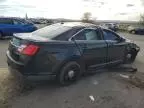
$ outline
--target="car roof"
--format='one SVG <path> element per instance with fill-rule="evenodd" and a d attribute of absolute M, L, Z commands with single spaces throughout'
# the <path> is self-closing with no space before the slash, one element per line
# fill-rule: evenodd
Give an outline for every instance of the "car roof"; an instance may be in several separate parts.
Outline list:
<path fill-rule="evenodd" d="M 73 27 L 71 28 L 80 27 L 85 27 L 83 28 L 88 27 L 100 27 L 94 24 L 89 23 L 77 22 L 61 22 L 63 23 L 59 23 L 62 24 L 64 26 Z"/>
<path fill-rule="evenodd" d="M 0 17 L 0 19 L 7 20 L 15 20 L 24 21 L 26 20 L 18 18 L 10 17 Z"/>
<path fill-rule="evenodd" d="M 5 17 L 1 17 L 0 19 L 18 19 L 16 18 L 11 18 Z"/>

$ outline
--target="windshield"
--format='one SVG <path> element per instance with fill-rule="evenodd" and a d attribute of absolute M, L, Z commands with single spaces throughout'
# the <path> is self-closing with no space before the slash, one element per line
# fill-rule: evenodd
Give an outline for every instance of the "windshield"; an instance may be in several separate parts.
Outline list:
<path fill-rule="evenodd" d="M 71 29 L 72 28 L 67 26 L 63 26 L 60 24 L 54 24 L 49 26 L 48 26 L 40 29 L 31 33 L 33 34 L 31 35 L 35 35 L 40 36 L 46 38 L 53 38 Z"/>

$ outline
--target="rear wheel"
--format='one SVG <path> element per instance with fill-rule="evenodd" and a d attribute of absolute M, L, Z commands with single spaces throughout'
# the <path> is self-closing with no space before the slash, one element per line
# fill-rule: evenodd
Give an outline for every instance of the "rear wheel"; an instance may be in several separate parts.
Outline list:
<path fill-rule="evenodd" d="M 69 85 L 77 81 L 79 78 L 81 74 L 81 72 L 80 65 L 76 62 L 70 62 L 66 64 L 65 64 L 60 71 L 60 72 L 57 76 L 58 82 L 62 85 L 67 86 L 65 85 Z"/>
<path fill-rule="evenodd" d="M 131 33 L 134 34 L 136 33 L 135 30 L 132 30 Z"/>
<path fill-rule="evenodd" d="M 0 39 L 3 39 L 3 35 L 0 31 Z"/>
<path fill-rule="evenodd" d="M 133 49 L 125 55 L 124 63 L 133 63 L 135 60 L 137 53 L 135 49 Z"/>

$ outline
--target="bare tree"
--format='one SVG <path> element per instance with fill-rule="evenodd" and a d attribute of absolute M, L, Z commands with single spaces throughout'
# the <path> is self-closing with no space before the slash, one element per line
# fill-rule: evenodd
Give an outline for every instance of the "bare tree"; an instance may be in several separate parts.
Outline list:
<path fill-rule="evenodd" d="M 91 22 L 90 17 L 91 19 L 92 14 L 90 12 L 86 12 L 83 14 L 82 21 L 83 22 Z"/>
<path fill-rule="evenodd" d="M 140 19 L 139 23 L 140 25 L 144 25 L 144 14 L 142 14 L 140 15 Z"/>

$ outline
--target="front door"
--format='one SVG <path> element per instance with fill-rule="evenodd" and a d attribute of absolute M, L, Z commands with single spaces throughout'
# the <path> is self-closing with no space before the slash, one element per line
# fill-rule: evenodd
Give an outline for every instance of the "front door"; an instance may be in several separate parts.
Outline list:
<path fill-rule="evenodd" d="M 110 62 L 122 62 L 123 58 L 124 60 L 125 52 L 125 45 L 126 43 L 125 42 L 121 42 L 119 41 L 120 37 L 115 33 L 109 30 L 104 29 L 103 32 L 104 38 L 106 41 L 108 45 L 108 54 L 107 61 Z"/>
<path fill-rule="evenodd" d="M 82 48 L 82 57 L 85 63 L 89 68 L 89 66 L 92 67 L 96 67 L 104 64 L 105 62 L 106 64 L 107 45 L 105 41 L 106 40 L 102 40 L 101 34 L 98 29 L 85 29 L 82 31 L 74 37 L 77 44 L 80 48 L 81 50 Z"/>

